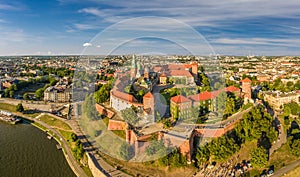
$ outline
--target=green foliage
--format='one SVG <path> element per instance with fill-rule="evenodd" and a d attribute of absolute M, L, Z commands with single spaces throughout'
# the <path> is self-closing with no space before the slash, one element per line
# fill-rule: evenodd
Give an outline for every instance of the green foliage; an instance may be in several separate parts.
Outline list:
<path fill-rule="evenodd" d="M 273 132 L 276 130 L 272 127 L 272 122 L 273 120 L 271 116 L 266 112 L 264 110 L 263 106 L 259 106 L 252 108 L 250 112 L 246 114 L 243 115 L 243 118 L 241 122 L 235 127 L 237 135 L 242 141 L 257 139 L 260 138 L 263 132 L 265 132 L 267 137 L 268 137 L 271 142 L 275 141 L 277 138 L 277 134 Z"/>
<path fill-rule="evenodd" d="M 258 147 L 251 151 L 251 153 L 250 153 L 252 165 L 255 167 L 261 168 L 267 165 L 268 161 L 268 156 L 265 149 L 262 147 Z"/>
<path fill-rule="evenodd" d="M 41 100 L 42 99 L 44 95 L 44 90 L 45 92 L 44 88 L 39 88 L 41 89 L 36 90 L 35 95 L 37 99 Z"/>
<path fill-rule="evenodd" d="M 291 153 L 299 158 L 300 156 L 300 139 L 294 139 L 289 141 L 290 149 Z"/>
<path fill-rule="evenodd" d="M 289 116 L 285 116 L 284 119 L 284 123 L 285 125 L 289 125 L 290 123 L 290 121 Z"/>
<path fill-rule="evenodd" d="M 130 160 L 134 155 L 134 151 L 132 146 L 124 142 L 125 143 L 122 143 L 120 148 L 119 150 L 119 154 L 122 159 L 126 161 Z"/>
<path fill-rule="evenodd" d="M 138 121 L 139 119 L 137 115 L 132 108 L 126 108 L 128 109 L 121 110 L 121 114 L 124 120 L 128 123 L 132 125 L 135 125 Z"/>
<path fill-rule="evenodd" d="M 96 111 L 95 104 L 96 104 L 93 94 L 89 94 L 91 95 L 87 95 L 84 102 L 82 107 L 83 113 L 86 117 L 92 120 L 97 120 L 101 117 L 98 116 L 98 112 Z"/>
<path fill-rule="evenodd" d="M 172 127 L 172 123 L 170 119 L 162 119 L 162 121 L 161 121 L 163 124 L 163 128 L 167 129 Z"/>
<path fill-rule="evenodd" d="M 227 94 L 224 92 L 222 92 L 218 95 L 217 100 L 217 110 L 224 110 L 226 105 Z"/>
<path fill-rule="evenodd" d="M 5 97 L 9 97 L 9 93 L 10 91 L 7 87 L 4 91 L 4 95 Z"/>
<path fill-rule="evenodd" d="M 109 97 L 109 91 L 107 90 L 103 87 L 102 87 L 97 91 L 96 91 L 94 95 L 95 99 L 98 104 L 101 103 L 103 103 L 107 101 Z"/>
<path fill-rule="evenodd" d="M 76 134 L 75 133 L 71 133 L 70 136 L 71 140 L 74 142 L 78 140 L 78 138 Z"/>
<path fill-rule="evenodd" d="M 187 163 L 186 157 L 181 154 L 177 148 L 176 147 L 173 151 L 166 156 L 163 157 L 159 159 L 158 160 L 159 165 L 164 166 L 169 166 L 177 168 L 180 167 L 184 167 L 188 164 Z"/>
<path fill-rule="evenodd" d="M 22 104 L 23 103 L 19 103 L 16 107 L 16 111 L 19 112 L 24 112 L 24 108 Z"/>
<path fill-rule="evenodd" d="M 14 90 L 11 90 L 9 93 L 9 97 L 12 98 L 14 97 Z"/>
<path fill-rule="evenodd" d="M 237 144 L 233 138 L 230 138 L 226 136 L 222 136 L 218 138 L 213 140 L 208 144 L 208 148 L 210 152 L 210 156 L 211 154 L 215 160 L 220 161 L 224 161 L 226 160 L 232 155 L 239 150 L 240 147 Z"/>
<path fill-rule="evenodd" d="M 23 95 L 23 99 L 26 100 L 30 99 L 29 98 L 28 93 L 24 93 Z"/>
<path fill-rule="evenodd" d="M 284 105 L 284 110 L 285 116 L 286 116 L 290 115 L 287 113 L 289 113 L 293 115 L 298 115 L 300 111 L 300 106 L 295 102 L 291 102 L 289 103 Z"/>
<path fill-rule="evenodd" d="M 210 152 L 207 145 L 200 147 L 197 149 L 196 156 L 197 164 L 199 165 L 203 165 L 209 161 L 210 156 Z"/>
<path fill-rule="evenodd" d="M 289 106 L 285 105 L 284 108 L 284 116 L 289 116 L 291 113 L 291 108 Z"/>
<path fill-rule="evenodd" d="M 81 160 L 84 154 L 84 152 L 83 145 L 79 139 L 75 142 L 75 146 L 72 150 L 74 156 L 77 161 L 80 161 L 80 158 Z"/>
<path fill-rule="evenodd" d="M 146 149 L 146 153 L 148 156 L 157 155 L 164 155 L 163 153 L 167 152 L 166 151 L 166 146 L 165 148 L 163 140 L 152 140 L 151 142 L 150 140 L 150 144 Z"/>

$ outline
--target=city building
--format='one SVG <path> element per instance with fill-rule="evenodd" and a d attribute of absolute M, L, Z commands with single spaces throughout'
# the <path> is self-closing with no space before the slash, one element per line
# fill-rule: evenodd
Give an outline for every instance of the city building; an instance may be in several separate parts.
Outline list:
<path fill-rule="evenodd" d="M 300 90 L 295 91 L 286 93 L 278 91 L 266 91 L 262 92 L 265 101 L 267 101 L 270 106 L 271 106 L 276 110 L 281 110 L 283 109 L 283 105 L 288 103 L 293 102 L 291 101 L 298 103 L 296 104 L 300 104 Z"/>
<path fill-rule="evenodd" d="M 72 88 L 70 87 L 60 87 L 52 86 L 47 88 L 44 93 L 44 101 L 57 102 L 70 102 L 71 100 L 72 92 Z"/>
<path fill-rule="evenodd" d="M 170 111 L 173 117 L 173 118 L 178 119 L 185 119 L 190 117 L 191 115 L 192 101 L 186 97 L 181 95 L 177 95 L 179 96 L 175 96 L 170 99 Z"/>
<path fill-rule="evenodd" d="M 241 83 L 242 92 L 242 96 L 243 96 L 245 100 L 250 100 L 251 98 L 251 83 L 252 81 L 248 78 L 246 78 L 240 81 Z"/>

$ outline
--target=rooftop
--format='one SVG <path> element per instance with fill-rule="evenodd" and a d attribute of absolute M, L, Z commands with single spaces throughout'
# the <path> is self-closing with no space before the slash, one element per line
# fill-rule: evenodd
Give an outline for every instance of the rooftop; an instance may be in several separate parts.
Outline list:
<path fill-rule="evenodd" d="M 191 102 L 192 101 L 184 96 L 180 95 L 176 96 L 175 96 L 171 98 L 171 101 L 177 103 Z"/>

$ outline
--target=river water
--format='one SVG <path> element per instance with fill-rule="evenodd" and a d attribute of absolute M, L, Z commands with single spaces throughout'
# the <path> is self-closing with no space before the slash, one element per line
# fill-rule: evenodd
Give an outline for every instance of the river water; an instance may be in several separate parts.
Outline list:
<path fill-rule="evenodd" d="M 47 139 L 47 134 L 44 132 L 31 125 L 26 123 L 14 125 L 11 125 L 0 121 L 0 177 L 74 177 L 76 176 L 71 169 L 68 164 L 63 154 L 62 150 L 58 150 L 56 147 L 57 142 L 53 139 L 51 140 Z"/>

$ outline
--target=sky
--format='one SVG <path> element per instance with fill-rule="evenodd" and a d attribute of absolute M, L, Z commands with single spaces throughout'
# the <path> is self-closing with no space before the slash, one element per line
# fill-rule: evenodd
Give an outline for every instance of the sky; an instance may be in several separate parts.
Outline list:
<path fill-rule="evenodd" d="M 182 54 L 189 53 L 203 55 L 214 53 L 224 55 L 300 55 L 300 0 L 228 0 L 224 1 L 216 0 L 168 0 L 155 0 L 149 1 L 133 0 L 24 0 L 0 0 L 0 55 L 58 55 L 81 54 L 119 54 L 142 53 Z"/>

